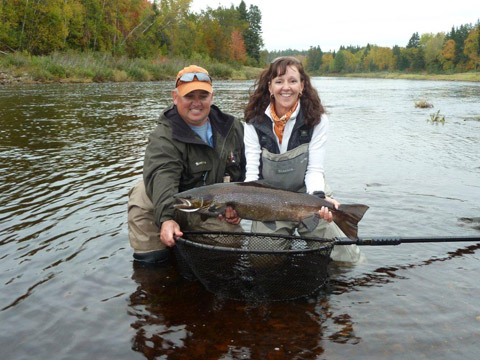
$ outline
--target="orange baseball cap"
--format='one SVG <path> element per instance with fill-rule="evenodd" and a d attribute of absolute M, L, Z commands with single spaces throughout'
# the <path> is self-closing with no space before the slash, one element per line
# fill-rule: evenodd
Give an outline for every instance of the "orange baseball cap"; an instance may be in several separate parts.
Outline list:
<path fill-rule="evenodd" d="M 203 68 L 196 65 L 191 65 L 184 68 L 177 74 L 176 81 L 176 88 L 180 96 L 184 96 L 190 92 L 196 90 L 204 90 L 210 93 L 213 93 L 212 82 L 207 70 Z"/>

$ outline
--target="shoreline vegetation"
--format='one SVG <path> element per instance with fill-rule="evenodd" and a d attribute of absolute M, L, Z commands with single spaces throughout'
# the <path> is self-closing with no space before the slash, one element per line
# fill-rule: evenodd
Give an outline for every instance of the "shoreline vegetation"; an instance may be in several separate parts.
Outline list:
<path fill-rule="evenodd" d="M 0 84 L 23 83 L 91 83 L 114 82 L 138 82 L 173 80 L 180 69 L 193 63 L 207 68 L 213 79 L 229 79 L 242 80 L 255 78 L 262 69 L 242 65 L 221 63 L 200 58 L 188 59 L 160 57 L 151 59 L 131 58 L 124 56 L 115 57 L 107 53 L 66 51 L 68 52 L 55 52 L 49 55 L 35 56 L 25 53 L 14 53 L 0 54 Z"/>
<path fill-rule="evenodd" d="M 124 56 L 115 57 L 107 53 L 66 51 L 68 52 L 55 52 L 49 55 L 35 56 L 24 53 L 16 53 L 0 54 L 0 85 L 15 84 L 68 83 L 136 82 L 159 81 L 172 80 L 180 69 L 190 64 L 194 63 L 207 68 L 214 79 L 238 80 L 251 80 L 256 78 L 263 68 L 235 64 L 221 63 L 198 58 L 191 59 L 169 58 L 165 57 L 154 59 L 131 59 Z M 435 74 L 424 72 L 417 73 L 401 72 L 378 71 L 376 72 L 348 73 L 311 73 L 311 76 L 393 79 L 431 80 L 438 81 L 457 81 L 480 82 L 480 72 L 439 73 Z"/>

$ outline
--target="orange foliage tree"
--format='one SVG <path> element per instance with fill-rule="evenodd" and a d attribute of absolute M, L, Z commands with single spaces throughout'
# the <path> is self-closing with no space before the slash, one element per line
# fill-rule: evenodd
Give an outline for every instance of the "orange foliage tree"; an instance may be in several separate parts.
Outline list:
<path fill-rule="evenodd" d="M 480 65 L 480 24 L 477 27 L 471 30 L 465 42 L 464 53 L 469 57 L 469 62 L 467 65 L 467 70 L 477 70 Z"/>
<path fill-rule="evenodd" d="M 245 63 L 247 59 L 247 55 L 245 47 L 245 43 L 242 35 L 240 31 L 239 30 L 235 30 L 231 32 L 230 51 L 230 58 L 231 60 L 245 64 Z"/>
<path fill-rule="evenodd" d="M 455 41 L 450 39 L 446 41 L 445 45 L 442 52 L 443 64 L 443 69 L 445 70 L 449 70 L 454 68 L 455 50 Z"/>

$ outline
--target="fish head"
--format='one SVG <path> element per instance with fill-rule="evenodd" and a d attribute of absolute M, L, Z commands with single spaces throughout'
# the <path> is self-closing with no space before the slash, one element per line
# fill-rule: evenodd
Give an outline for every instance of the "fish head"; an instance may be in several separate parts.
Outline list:
<path fill-rule="evenodd" d="M 209 208 L 212 204 L 212 199 L 204 197 L 196 197 L 189 195 L 177 196 L 182 194 L 178 194 L 174 196 L 175 200 L 173 207 L 176 210 L 187 212 L 192 212 L 201 211 Z"/>

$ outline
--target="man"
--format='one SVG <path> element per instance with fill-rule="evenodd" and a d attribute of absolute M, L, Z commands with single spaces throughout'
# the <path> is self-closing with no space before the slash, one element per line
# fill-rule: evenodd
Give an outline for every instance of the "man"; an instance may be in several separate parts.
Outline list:
<path fill-rule="evenodd" d="M 172 96 L 174 105 L 163 112 L 154 131 L 150 134 L 145 156 L 143 176 L 144 180 L 136 185 L 129 193 L 128 212 L 129 236 L 135 260 L 158 263 L 167 262 L 169 255 L 168 247 L 175 245 L 175 236 L 183 236 L 181 229 L 213 231 L 243 231 L 239 224 L 240 220 L 233 209 L 228 207 L 224 216 L 204 220 L 196 213 L 173 212 L 173 195 L 192 188 L 227 181 L 243 181 L 245 172 L 245 161 L 243 139 L 243 125 L 231 116 L 222 112 L 219 108 L 212 104 L 214 95 L 211 78 L 206 70 L 196 65 L 191 65 L 178 72 Z"/>

